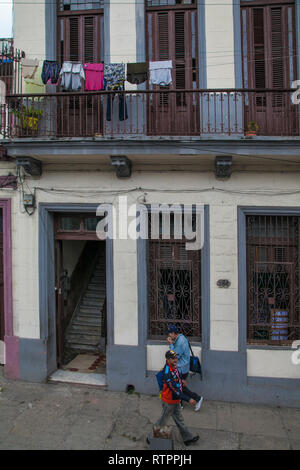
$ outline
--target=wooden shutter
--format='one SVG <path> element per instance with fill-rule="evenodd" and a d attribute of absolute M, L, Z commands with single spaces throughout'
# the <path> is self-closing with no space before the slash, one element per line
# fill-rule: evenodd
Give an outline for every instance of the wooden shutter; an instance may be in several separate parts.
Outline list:
<path fill-rule="evenodd" d="M 74 61 L 93 63 L 102 61 L 101 52 L 101 41 L 103 41 L 103 29 L 100 25 L 100 21 L 101 15 L 77 15 L 75 16 L 64 16 L 58 23 L 60 29 L 59 34 L 61 38 L 60 45 L 61 49 L 60 54 L 61 61 Z"/>
<path fill-rule="evenodd" d="M 170 56 L 169 47 L 169 17 L 167 12 L 163 12 L 165 13 L 159 13 L 158 16 L 158 60 L 168 60 Z"/>
<path fill-rule="evenodd" d="M 84 62 L 89 62 L 87 63 L 94 62 L 95 57 L 94 56 L 94 51 L 96 47 L 95 40 L 95 35 L 94 35 L 96 23 L 96 18 L 94 17 L 85 17 L 84 20 Z"/>
<path fill-rule="evenodd" d="M 74 61 L 78 61 L 79 59 L 79 42 L 80 38 L 79 29 L 79 18 L 74 17 L 69 19 L 69 60 Z"/>
<path fill-rule="evenodd" d="M 266 84 L 265 55 L 264 30 L 264 12 L 263 8 L 253 8 L 253 30 L 254 52 L 254 68 L 255 88 L 266 88 Z"/>
<path fill-rule="evenodd" d="M 290 88 L 290 81 L 294 79 L 295 61 L 295 27 L 293 27 L 293 32 L 288 32 L 289 15 L 292 14 L 292 21 L 294 26 L 294 5 L 277 4 L 259 7 L 242 7 L 246 14 L 246 22 L 242 22 L 242 28 L 247 28 L 247 51 L 243 50 L 244 57 L 247 61 L 247 73 L 244 68 L 244 72 L 248 74 L 248 83 L 250 88 Z M 246 32 L 242 30 L 242 35 Z"/>
<path fill-rule="evenodd" d="M 164 60 L 172 60 L 174 72 L 172 88 L 180 89 L 193 88 L 193 82 L 197 73 L 197 47 L 196 43 L 197 33 L 195 29 L 194 21 L 192 29 L 192 16 L 196 13 L 192 10 L 188 10 L 178 11 L 170 10 L 168 11 L 151 11 L 149 18 L 151 18 L 151 34 L 148 34 L 148 54 L 151 50 L 151 60 L 155 61 Z"/>

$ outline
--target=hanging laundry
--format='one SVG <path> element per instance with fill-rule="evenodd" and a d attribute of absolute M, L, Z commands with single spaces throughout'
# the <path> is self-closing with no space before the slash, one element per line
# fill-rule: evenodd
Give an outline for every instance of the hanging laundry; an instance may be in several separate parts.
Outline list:
<path fill-rule="evenodd" d="M 61 85 L 64 91 L 71 91 L 76 92 L 81 90 L 82 86 L 82 79 L 85 79 L 85 73 L 82 64 L 80 63 L 64 62 L 60 72 L 61 78 Z"/>
<path fill-rule="evenodd" d="M 44 84 L 47 84 L 48 81 L 51 80 L 51 84 L 56 84 L 59 78 L 60 65 L 59 65 L 57 61 L 52 61 L 44 60 L 43 64 L 41 77 Z"/>
<path fill-rule="evenodd" d="M 171 73 L 172 67 L 172 60 L 167 60 L 169 61 L 159 61 L 151 62 L 149 63 L 150 75 L 150 84 L 153 84 L 163 86 L 167 86 L 171 84 L 172 82 L 172 77 Z"/>
<path fill-rule="evenodd" d="M 125 64 L 115 63 L 111 64 L 105 64 L 104 69 L 104 75 L 105 89 L 109 91 L 124 91 L 125 73 Z M 122 121 L 128 119 L 126 100 L 124 94 L 119 94 L 118 98 L 119 104 L 119 120 Z M 109 96 L 108 94 L 107 99 L 107 121 L 111 121 L 112 107 L 115 95 Z"/>
<path fill-rule="evenodd" d="M 127 81 L 132 84 L 140 84 L 146 81 L 148 77 L 147 68 L 147 63 L 145 62 L 143 63 L 128 63 L 127 66 Z"/>
<path fill-rule="evenodd" d="M 39 64 L 39 60 L 38 59 L 34 59 L 22 58 L 21 61 L 21 74 L 23 78 L 26 78 L 33 79 L 37 70 Z"/>
<path fill-rule="evenodd" d="M 115 63 L 111 63 L 113 64 L 105 64 L 104 69 L 104 71 L 105 89 L 109 91 L 110 90 L 123 90 L 124 88 L 125 74 L 125 64 Z"/>
<path fill-rule="evenodd" d="M 88 91 L 96 91 L 103 90 L 104 88 L 104 64 L 100 63 L 96 64 L 92 63 L 85 63 L 83 66 L 85 73 L 86 80 L 85 85 L 85 90 Z"/>
<path fill-rule="evenodd" d="M 128 119 L 127 107 L 126 100 L 124 94 L 119 93 L 118 95 L 119 113 L 119 121 L 123 121 Z M 107 96 L 107 112 L 106 117 L 107 121 L 111 121 L 112 113 L 112 108 L 115 96 L 115 94 L 112 94 L 112 96 Z"/>

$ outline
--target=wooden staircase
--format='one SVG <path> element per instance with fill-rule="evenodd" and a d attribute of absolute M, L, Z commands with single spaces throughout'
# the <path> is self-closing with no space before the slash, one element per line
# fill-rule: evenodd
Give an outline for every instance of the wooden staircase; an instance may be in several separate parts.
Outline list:
<path fill-rule="evenodd" d="M 103 330 L 105 324 L 104 311 L 104 307 L 106 295 L 105 264 L 105 252 L 103 249 L 99 254 L 93 271 L 89 281 L 78 303 L 71 321 L 66 331 L 65 342 L 65 346 L 70 349 L 82 352 L 95 351 L 93 352 L 105 351 L 105 334 Z"/>

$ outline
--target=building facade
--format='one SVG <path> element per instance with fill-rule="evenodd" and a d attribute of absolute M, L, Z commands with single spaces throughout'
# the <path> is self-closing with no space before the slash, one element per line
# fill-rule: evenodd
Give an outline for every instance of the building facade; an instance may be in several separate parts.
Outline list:
<path fill-rule="evenodd" d="M 190 339 L 194 351 L 201 359 L 204 380 L 192 379 L 207 399 L 299 406 L 300 367 L 295 353 L 300 336 L 300 283 L 299 106 L 294 89 L 299 73 L 300 1 L 219 1 L 168 0 L 94 2 L 66 0 L 56 2 L 31 0 L 30 5 L 14 4 L 14 48 L 24 51 L 24 59 L 36 61 L 32 75 L 22 73 L 29 64 L 13 57 L 14 77 L 21 75 L 21 89 L 9 89 L 1 106 L 2 157 L 0 162 L 1 256 L 0 361 L 7 377 L 44 383 L 56 370 L 64 367 L 66 350 L 101 352 L 106 356 L 105 380 L 110 390 L 125 390 L 129 384 L 142 393 L 156 393 L 155 372 L 162 367 L 167 346 L 165 332 L 168 323 L 175 323 Z M 60 84 L 44 83 L 41 77 L 44 61 L 78 64 L 147 64 L 147 79 L 134 85 L 125 80 L 124 91 L 101 91 L 63 91 Z M 201 219 L 202 243 L 199 250 L 187 249 L 187 239 L 175 237 L 176 217 L 182 213 L 194 223 Z M 157 85 L 150 83 L 149 63 L 172 60 L 172 83 Z M 140 232 L 156 225 L 157 237 L 128 236 L 116 215 L 122 210 L 131 222 L 138 215 Z M 115 236 L 98 238 L 96 228 L 105 215 Z M 170 234 L 162 232 L 170 210 Z"/>

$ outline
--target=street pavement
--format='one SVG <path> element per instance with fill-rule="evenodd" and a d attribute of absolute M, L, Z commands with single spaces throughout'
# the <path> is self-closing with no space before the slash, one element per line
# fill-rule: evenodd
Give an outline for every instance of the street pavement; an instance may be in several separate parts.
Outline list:
<path fill-rule="evenodd" d="M 4 377 L 2 365 L 0 368 L 0 450 L 147 450 L 146 437 L 161 412 L 161 403 L 159 397 L 136 393 L 112 392 L 105 389 L 61 383 L 38 384 L 9 380 Z M 201 436 L 196 444 L 186 448 L 182 442 L 176 428 L 174 428 L 175 439 L 174 450 L 300 450 L 300 408 L 289 408 L 219 402 L 205 400 L 199 412 L 195 412 L 187 403 L 184 407 L 183 414 L 185 422 L 192 432 Z"/>

